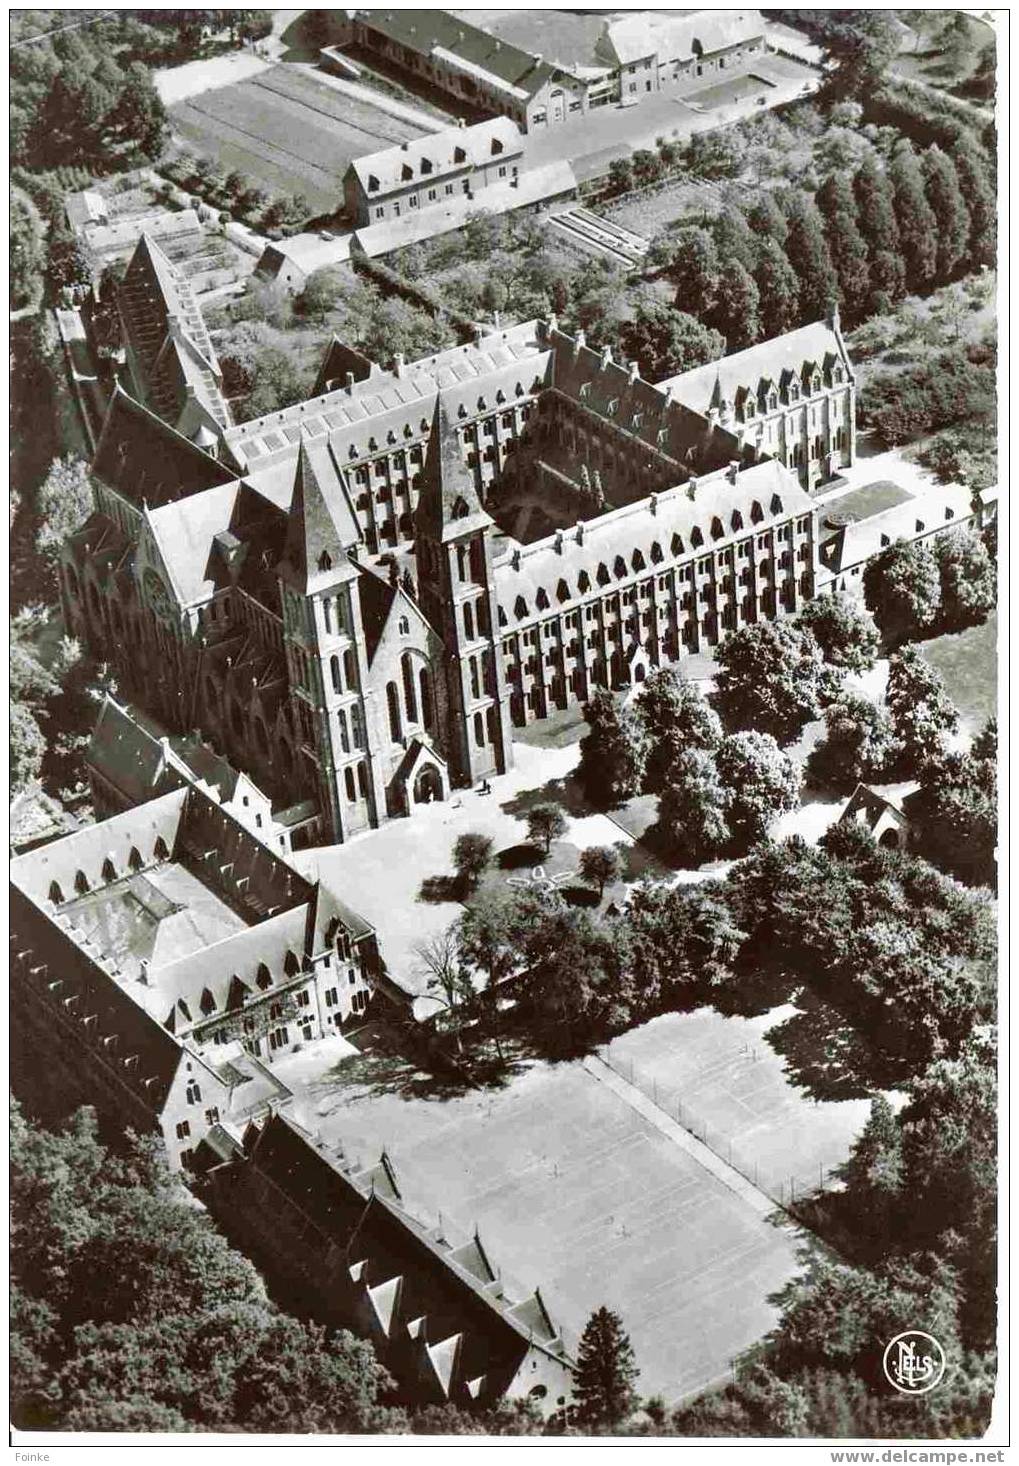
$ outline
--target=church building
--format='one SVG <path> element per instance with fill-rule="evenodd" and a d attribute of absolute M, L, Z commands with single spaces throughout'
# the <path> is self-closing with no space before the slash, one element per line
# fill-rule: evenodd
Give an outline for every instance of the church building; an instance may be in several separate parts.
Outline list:
<path fill-rule="evenodd" d="M 236 426 L 224 406 L 188 416 L 162 387 L 167 349 L 133 353 L 129 392 L 114 392 L 94 461 L 96 511 L 63 548 L 61 591 L 67 629 L 115 665 L 123 692 L 174 734 L 200 738 L 263 791 L 277 817 L 298 807 L 304 812 L 292 844 L 337 842 L 507 769 L 512 761 L 512 728 L 587 700 L 597 688 L 626 688 L 657 667 L 714 646 L 731 628 L 795 612 L 816 590 L 818 524 L 809 489 L 853 460 L 853 375 L 836 321 L 817 324 L 656 386 L 642 380 L 636 367 L 561 331 L 554 318 L 491 331 L 419 361 L 335 375 L 343 350 L 334 344 L 311 400 Z M 154 327 L 178 351 L 179 284 L 154 241 L 145 239 L 127 274 L 124 306 L 137 342 L 147 340 L 140 300 L 152 296 Z M 189 339 L 207 342 L 199 317 L 188 325 Z"/>

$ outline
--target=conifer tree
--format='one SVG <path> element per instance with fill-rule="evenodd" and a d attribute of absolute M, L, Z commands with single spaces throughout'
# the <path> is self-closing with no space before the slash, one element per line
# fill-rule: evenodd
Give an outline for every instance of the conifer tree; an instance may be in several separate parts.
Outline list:
<path fill-rule="evenodd" d="M 713 307 L 719 270 L 718 251 L 712 236 L 707 230 L 699 228 L 683 232 L 676 242 L 667 273 L 677 287 L 676 304 L 679 309 L 701 315 Z"/>
<path fill-rule="evenodd" d="M 963 196 L 955 166 L 951 158 L 936 145 L 932 145 L 923 155 L 922 164 L 926 196 L 938 225 L 937 240 L 937 274 L 942 281 L 947 281 L 955 275 L 966 258 L 971 230 L 970 214 Z"/>
<path fill-rule="evenodd" d="M 895 210 L 895 196 L 891 179 L 874 154 L 865 159 L 855 176 L 853 188 L 857 206 L 857 223 L 873 259 L 878 253 L 889 252 L 896 256 L 900 254 L 901 244 Z"/>
<path fill-rule="evenodd" d="M 843 172 L 833 172 L 825 178 L 815 196 L 815 200 L 820 211 L 829 225 L 839 215 L 847 215 L 857 224 L 857 203 L 851 179 Z"/>
<path fill-rule="evenodd" d="M 871 281 L 866 245 L 852 214 L 839 212 L 829 222 L 829 250 L 838 279 L 840 299 L 849 324 L 853 325 L 864 315 L 871 288 Z"/>
<path fill-rule="evenodd" d="M 770 189 L 759 193 L 746 209 L 746 218 L 749 226 L 754 233 L 760 236 L 766 236 L 776 241 L 780 246 L 784 246 L 788 233 L 788 221 Z"/>
<path fill-rule="evenodd" d="M 950 156 L 955 165 L 959 184 L 970 215 L 971 228 L 968 244 L 968 258 L 972 265 L 993 267 L 996 261 L 996 196 L 990 160 L 970 131 L 964 129 L 951 145 Z"/>
<path fill-rule="evenodd" d="M 824 318 L 831 304 L 838 296 L 838 280 L 831 260 L 822 217 L 814 201 L 807 193 L 797 193 L 790 198 L 788 211 L 789 225 L 786 253 L 799 281 L 801 316 L 806 322 Z"/>
<path fill-rule="evenodd" d="M 591 1426 L 610 1427 L 619 1424 L 631 1414 L 637 1405 L 635 1384 L 638 1373 L 631 1343 L 618 1316 L 603 1305 L 591 1315 L 579 1342 L 574 1390 L 581 1421 Z"/>
<path fill-rule="evenodd" d="M 906 265 L 900 254 L 887 250 L 880 250 L 873 255 L 870 264 L 870 293 L 867 310 L 872 314 L 885 314 L 904 296 L 906 288 Z"/>
<path fill-rule="evenodd" d="M 781 245 L 773 238 L 765 238 L 761 241 L 760 256 L 754 278 L 758 287 L 762 329 L 765 339 L 774 338 L 795 327 L 800 321 L 800 292 L 797 277 Z"/>
<path fill-rule="evenodd" d="M 710 315 L 710 323 L 724 335 L 730 353 L 751 346 L 761 338 L 760 292 L 754 278 L 738 259 L 732 259 L 724 266 L 719 275 L 714 308 Z"/>
<path fill-rule="evenodd" d="M 713 222 L 712 231 L 719 257 L 723 261 L 737 260 L 749 271 L 753 270 L 757 256 L 757 241 L 743 214 L 734 207 L 726 206 Z"/>
<path fill-rule="evenodd" d="M 937 267 L 937 248 L 938 222 L 928 202 L 924 186 L 924 179 L 917 156 L 910 143 L 904 142 L 897 146 L 890 165 L 890 173 L 894 190 L 895 213 L 901 244 L 901 250 L 906 266 L 907 286 L 913 289 L 923 288 L 935 278 Z"/>

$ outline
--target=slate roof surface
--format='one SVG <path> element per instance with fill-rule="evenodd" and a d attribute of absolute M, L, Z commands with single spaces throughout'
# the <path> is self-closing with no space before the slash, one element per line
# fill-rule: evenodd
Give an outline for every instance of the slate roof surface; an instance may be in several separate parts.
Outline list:
<path fill-rule="evenodd" d="M 818 321 L 658 383 L 657 390 L 664 392 L 670 389 L 673 399 L 704 415 L 720 396 L 731 404 L 735 402 L 741 388 L 748 389 L 757 395 L 769 381 L 779 389 L 794 375 L 802 385 L 806 382 L 809 369 L 816 366 L 825 371 L 837 362 L 849 371 L 850 365 L 838 334 L 824 321 Z"/>
<path fill-rule="evenodd" d="M 764 35 L 765 24 L 758 10 L 705 10 L 675 14 L 656 12 L 635 12 L 622 18 L 609 20 L 597 47 L 597 54 L 615 65 L 627 64 L 655 56 L 662 62 L 718 52 Z"/>
<path fill-rule="evenodd" d="M 496 592 L 506 627 L 529 620 L 539 611 L 538 592 L 543 590 L 550 606 L 559 609 L 598 591 L 602 584 L 624 584 L 639 574 L 647 574 L 657 564 L 685 558 L 700 548 L 693 531 L 699 529 L 705 552 L 717 541 L 711 527 L 716 518 L 727 537 L 738 523 L 747 534 L 798 514 L 810 514 L 814 504 L 791 473 L 773 459 L 740 470 L 734 483 L 725 472 L 697 481 L 693 499 L 684 485 L 655 495 L 653 512 L 647 499 L 614 510 L 582 525 L 581 531 L 569 530 L 513 552 L 495 565 Z M 588 590 L 582 588 L 581 575 L 587 576 Z M 753 518 L 754 506 L 759 506 L 760 518 Z M 560 581 L 567 594 L 559 595 Z"/>
<path fill-rule="evenodd" d="M 372 28 L 400 44 L 427 56 L 436 46 L 474 67 L 480 68 L 491 76 L 529 96 L 536 94 L 555 74 L 555 68 L 521 47 L 502 41 L 448 11 L 415 9 L 398 11 L 372 10 L 364 13 Z"/>
<path fill-rule="evenodd" d="M 498 117 L 466 127 L 454 127 L 361 156 L 350 164 L 351 171 L 369 198 L 383 198 L 390 192 L 419 183 L 442 179 L 465 168 L 477 168 L 494 161 L 518 156 L 522 150 L 522 138 L 517 126 L 510 118 Z"/>
<path fill-rule="evenodd" d="M 229 466 L 208 454 L 177 432 L 157 415 L 118 387 L 111 398 L 94 461 L 94 471 L 130 501 L 140 507 L 144 501 L 152 507 L 177 500 L 218 484 L 230 483 L 236 476 Z"/>

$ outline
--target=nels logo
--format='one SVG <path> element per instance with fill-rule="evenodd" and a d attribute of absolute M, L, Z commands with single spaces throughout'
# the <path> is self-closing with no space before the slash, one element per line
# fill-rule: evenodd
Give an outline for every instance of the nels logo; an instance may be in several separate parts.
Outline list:
<path fill-rule="evenodd" d="M 940 1343 L 930 1334 L 917 1330 L 911 1330 L 900 1334 L 890 1341 L 884 1352 L 883 1363 L 885 1375 L 894 1388 L 902 1393 L 913 1396 L 925 1394 L 934 1389 L 942 1380 L 946 1367 L 946 1359 Z"/>

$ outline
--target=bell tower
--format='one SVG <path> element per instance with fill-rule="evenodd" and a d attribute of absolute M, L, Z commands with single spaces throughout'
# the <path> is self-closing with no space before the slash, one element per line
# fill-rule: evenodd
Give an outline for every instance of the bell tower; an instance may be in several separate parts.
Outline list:
<path fill-rule="evenodd" d="M 355 549 L 362 536 L 342 489 L 330 504 L 320 481 L 329 474 L 328 460 L 315 465 L 317 445 L 302 439 L 283 553 L 277 566 L 290 690 L 302 739 L 299 756 L 313 760 L 327 838 L 337 843 L 385 818 L 385 803 L 368 744 L 369 721 L 365 709 L 366 671 L 358 580 L 361 573 L 347 551 Z"/>
<path fill-rule="evenodd" d="M 444 643 L 444 675 L 436 692 L 445 702 L 437 711 L 447 730 L 451 761 L 458 782 L 472 784 L 488 775 L 507 771 L 513 763 L 509 698 L 503 666 L 492 565 L 491 535 L 493 523 L 480 501 L 472 474 L 464 465 L 459 434 L 440 391 L 437 397 L 416 512 L 416 553 L 421 609 Z"/>

